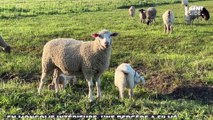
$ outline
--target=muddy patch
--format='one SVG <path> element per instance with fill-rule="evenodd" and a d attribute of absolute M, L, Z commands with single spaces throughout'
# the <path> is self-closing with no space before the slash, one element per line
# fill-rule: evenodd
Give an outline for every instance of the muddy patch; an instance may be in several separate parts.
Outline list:
<path fill-rule="evenodd" d="M 7 72 L 0 74 L 0 81 L 3 82 L 8 83 L 6 82 L 13 81 L 17 81 L 17 80 L 21 82 L 34 82 L 39 80 L 40 78 L 40 74 L 38 73 L 30 73 L 22 74 L 18 74 Z"/>
<path fill-rule="evenodd" d="M 195 100 L 206 104 L 213 104 L 213 85 L 207 84 L 206 82 L 198 80 L 194 81 L 193 80 L 189 81 L 181 80 L 176 77 L 172 75 L 160 74 L 155 74 L 151 76 L 149 80 L 148 79 L 145 85 L 145 88 L 148 93 L 154 93 L 159 99 L 162 98 L 181 99 Z"/>

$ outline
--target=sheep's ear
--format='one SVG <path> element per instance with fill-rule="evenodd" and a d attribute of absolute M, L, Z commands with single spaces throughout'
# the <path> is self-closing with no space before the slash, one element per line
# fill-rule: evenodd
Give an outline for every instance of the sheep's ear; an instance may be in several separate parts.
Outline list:
<path fill-rule="evenodd" d="M 116 33 L 111 33 L 110 37 L 111 36 L 114 37 L 118 35 L 118 33 L 114 32 Z"/>
<path fill-rule="evenodd" d="M 99 37 L 99 34 L 97 33 L 95 33 L 91 35 L 93 38 Z"/>

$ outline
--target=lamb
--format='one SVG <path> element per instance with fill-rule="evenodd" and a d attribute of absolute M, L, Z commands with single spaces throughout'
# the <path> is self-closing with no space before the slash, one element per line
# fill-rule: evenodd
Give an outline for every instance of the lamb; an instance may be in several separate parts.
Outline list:
<path fill-rule="evenodd" d="M 52 83 L 48 85 L 48 88 L 51 90 L 55 90 L 56 81 L 57 82 L 58 82 L 59 86 L 59 90 L 60 88 L 61 90 L 65 89 L 66 85 L 69 84 L 70 86 L 75 84 L 77 81 L 76 76 L 69 76 L 62 74 L 60 75 L 59 75 L 58 79 L 55 81 L 52 81 Z"/>
<path fill-rule="evenodd" d="M 38 90 L 39 95 L 40 94 L 42 89 L 45 78 L 49 75 L 53 73 L 53 80 L 57 80 L 58 76 L 62 73 L 66 75 L 75 75 L 80 74 L 84 76 L 87 81 L 89 88 L 89 93 L 88 95 L 90 102 L 93 101 L 93 90 L 92 92 L 93 84 L 93 79 L 95 80 L 97 89 L 97 97 L 99 98 L 101 97 L 100 82 L 100 77 L 104 71 L 108 68 L 110 63 L 111 49 L 112 41 L 111 37 L 117 36 L 119 34 L 118 33 L 107 31 L 109 30 L 103 30 L 98 33 L 96 33 L 92 34 L 92 37 L 96 39 L 93 41 L 85 42 L 78 40 L 77 40 L 70 38 L 62 38 L 54 39 L 46 43 L 43 49 L 42 60 L 42 73 Z M 58 82 L 56 82 L 55 88 L 55 92 L 58 93 Z"/>
<path fill-rule="evenodd" d="M 164 32 L 171 33 L 173 32 L 173 27 L 174 19 L 174 15 L 172 10 L 167 10 L 162 16 L 164 24 Z"/>
<path fill-rule="evenodd" d="M 1 46 L 6 53 L 10 53 L 11 49 L 11 47 L 5 42 L 1 36 L 0 37 L 0 48 Z"/>
<path fill-rule="evenodd" d="M 138 10 L 140 11 L 139 17 L 140 15 L 140 21 L 147 24 L 148 25 L 152 23 L 154 20 L 155 22 L 155 16 L 156 18 L 157 11 L 155 7 L 150 7 L 146 10 L 142 9 Z"/>
<path fill-rule="evenodd" d="M 127 63 L 123 63 L 121 64 L 117 67 L 115 71 L 114 82 L 115 86 L 118 87 L 121 100 L 122 99 L 124 98 L 124 89 L 127 88 L 129 89 L 129 97 L 131 98 L 133 95 L 133 89 L 138 83 L 142 82 L 142 84 L 146 84 L 145 83 L 144 77 L 139 75 L 131 66 L 131 65 Z"/>
<path fill-rule="evenodd" d="M 184 6 L 188 6 L 189 3 L 188 0 L 182 0 L 182 3 Z"/>
<path fill-rule="evenodd" d="M 135 12 L 135 7 L 133 6 L 131 6 L 128 11 L 129 11 L 129 14 L 132 18 L 134 16 Z"/>
<path fill-rule="evenodd" d="M 209 21 L 210 15 L 207 9 L 203 6 L 190 6 L 189 9 L 186 5 L 185 7 L 185 19 L 187 23 L 188 24 L 192 24 L 194 20 L 195 19 L 201 17 L 205 20 L 207 21 L 208 19 Z"/>

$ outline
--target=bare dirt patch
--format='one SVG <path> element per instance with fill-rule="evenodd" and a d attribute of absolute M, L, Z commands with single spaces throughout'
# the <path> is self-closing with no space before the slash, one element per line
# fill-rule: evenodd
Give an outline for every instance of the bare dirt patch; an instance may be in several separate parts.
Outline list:
<path fill-rule="evenodd" d="M 181 80 L 176 77 L 172 75 L 160 74 L 153 74 L 150 78 L 146 83 L 145 85 L 146 91 L 151 92 L 153 92 L 162 98 L 167 97 L 174 99 L 186 99 L 199 101 L 203 103 L 212 104 L 213 104 L 213 85 L 208 84 L 203 81 L 198 80 L 194 81 L 193 80 L 189 81 Z"/>

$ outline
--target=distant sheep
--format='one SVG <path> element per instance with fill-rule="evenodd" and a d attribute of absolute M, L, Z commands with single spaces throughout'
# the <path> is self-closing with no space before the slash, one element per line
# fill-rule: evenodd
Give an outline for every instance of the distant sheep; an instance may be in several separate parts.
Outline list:
<path fill-rule="evenodd" d="M 133 6 L 131 6 L 128 11 L 129 11 L 129 14 L 132 18 L 134 16 L 135 12 L 135 7 Z"/>
<path fill-rule="evenodd" d="M 209 21 L 210 15 L 207 9 L 203 6 L 190 6 L 189 9 L 186 5 L 185 7 L 185 19 L 187 23 L 188 24 L 192 24 L 194 20 L 195 19 L 199 19 L 197 18 L 201 17 L 205 20 L 207 21 L 208 19 Z"/>
<path fill-rule="evenodd" d="M 162 16 L 164 24 L 164 32 L 171 33 L 173 32 L 173 28 L 174 18 L 175 18 L 172 10 L 167 10 Z"/>
<path fill-rule="evenodd" d="M 188 0 L 182 0 L 182 3 L 184 6 L 188 6 L 189 3 Z"/>
<path fill-rule="evenodd" d="M 58 79 L 54 79 L 57 81 L 52 81 L 52 83 L 48 85 L 48 88 L 51 90 L 55 90 L 55 86 L 58 82 L 59 86 L 59 89 L 64 90 L 66 86 L 66 85 L 70 85 L 70 86 L 75 84 L 77 81 L 76 76 L 69 76 L 62 74 L 60 75 L 59 75 Z"/>
<path fill-rule="evenodd" d="M 5 42 L 1 36 L 0 37 L 0 48 L 1 46 L 6 53 L 10 53 L 11 49 L 11 47 Z"/>
<path fill-rule="evenodd" d="M 155 7 L 150 7 L 146 10 L 142 9 L 138 10 L 140 11 L 139 15 L 140 19 L 140 21 L 147 24 L 147 25 L 151 24 L 154 20 L 155 22 L 155 16 L 156 18 L 157 11 Z"/>
<path fill-rule="evenodd" d="M 129 97 L 131 98 L 133 95 L 133 89 L 138 83 L 142 83 L 145 84 L 145 82 L 144 77 L 140 76 L 131 66 L 132 65 L 125 63 L 123 63 L 119 65 L 115 71 L 114 82 L 115 86 L 117 86 L 119 90 L 120 98 L 123 99 L 124 97 L 124 89 L 127 88 L 129 89 Z"/>
<path fill-rule="evenodd" d="M 96 39 L 93 41 L 85 42 L 77 40 L 70 38 L 60 38 L 52 40 L 46 43 L 43 50 L 42 59 L 42 73 L 38 90 L 39 94 L 41 93 L 41 90 L 43 86 L 44 81 L 47 75 L 49 75 L 53 72 L 53 80 L 57 80 L 57 79 L 61 73 L 65 74 L 66 75 L 72 75 L 83 74 L 88 83 L 89 89 L 89 94 L 88 96 L 90 101 L 93 101 L 93 78 L 96 82 L 97 92 L 97 97 L 99 98 L 101 97 L 100 82 L 100 77 L 105 70 L 109 67 L 111 52 L 111 48 L 112 42 L 111 37 L 117 36 L 119 34 L 117 33 L 113 33 L 107 30 L 103 30 L 98 33 L 95 33 L 91 35 Z M 57 82 L 55 89 L 56 93 L 58 92 L 58 84 Z"/>

